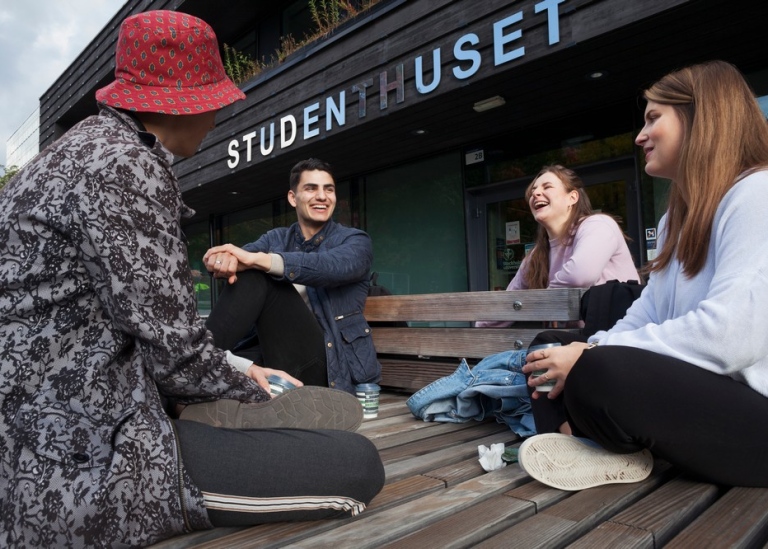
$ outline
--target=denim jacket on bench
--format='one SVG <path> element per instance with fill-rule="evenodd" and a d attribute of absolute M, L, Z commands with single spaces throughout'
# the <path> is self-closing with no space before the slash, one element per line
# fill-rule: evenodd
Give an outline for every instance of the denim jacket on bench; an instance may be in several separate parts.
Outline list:
<path fill-rule="evenodd" d="M 505 423 L 516 433 L 521 436 L 529 436 L 536 433 L 525 378 L 521 368 L 525 363 L 526 351 L 511 350 L 486 357 L 471 369 L 464 358 L 453 374 L 439 379 L 413 394 L 407 401 L 408 407 L 415 416 L 428 421 L 461 423 L 474 419 L 479 421 L 493 416 L 501 423 Z"/>

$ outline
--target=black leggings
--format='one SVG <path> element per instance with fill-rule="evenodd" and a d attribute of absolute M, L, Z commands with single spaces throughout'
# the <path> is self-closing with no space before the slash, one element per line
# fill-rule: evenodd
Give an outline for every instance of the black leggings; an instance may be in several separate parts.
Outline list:
<path fill-rule="evenodd" d="M 634 452 L 644 448 L 693 475 L 711 482 L 735 486 L 768 487 L 768 438 L 764 429 L 768 422 L 768 399 L 745 384 L 671 357 L 636 348 L 610 345 L 586 350 L 571 370 L 560 398 L 551 400 L 544 398 L 534 399 L 534 414 L 538 428 L 541 415 L 543 432 L 552 432 L 559 413 L 564 413 L 575 435 L 590 438 L 608 450 L 620 453 Z M 564 339 L 581 340 L 578 336 L 566 335 Z M 546 332 L 543 339 L 555 337 Z"/>
<path fill-rule="evenodd" d="M 243 526 L 282 521 L 315 520 L 358 514 L 382 488 L 385 478 L 383 465 L 375 446 L 364 436 L 346 431 L 287 429 L 226 429 L 191 421 L 173 420 L 179 437 L 183 463 L 193 482 L 202 491 L 210 520 L 214 526 Z"/>
<path fill-rule="evenodd" d="M 537 399 L 531 398 L 531 403 L 536 429 L 539 434 L 546 433 L 558 432 L 561 425 L 567 421 L 566 412 L 564 407 L 562 394 L 554 399 L 549 399 L 545 393 L 541 393 Z M 585 342 L 586 338 L 574 333 L 562 331 L 552 330 L 539 333 L 531 342 L 531 346 L 556 342 L 566 345 L 575 341 L 581 341 Z M 533 395 L 534 389 L 533 387 L 528 386 L 529 395 Z"/>
<path fill-rule="evenodd" d="M 326 357 L 323 331 L 314 315 L 291 283 L 276 280 L 271 276 L 259 270 L 248 270 L 237 274 L 236 284 L 226 284 L 206 323 L 207 328 L 212 332 L 216 346 L 252 360 L 261 366 L 285 371 L 308 385 L 327 386 L 328 382 Z"/>

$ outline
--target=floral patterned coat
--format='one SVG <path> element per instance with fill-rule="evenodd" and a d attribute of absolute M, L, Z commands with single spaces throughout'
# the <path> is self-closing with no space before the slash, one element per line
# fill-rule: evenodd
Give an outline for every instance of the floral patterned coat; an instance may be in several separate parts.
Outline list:
<path fill-rule="evenodd" d="M 255 383 L 229 366 L 198 317 L 180 218 L 190 212 L 182 203 L 180 189 L 171 169 L 173 155 L 125 114 L 104 106 L 99 114 L 81 122 L 27 165 L 0 193 L 0 472 L 0 547 L 143 546 L 183 532 L 211 527 L 200 493 L 183 468 L 173 424 L 162 408 L 161 394 L 190 402 L 221 397 L 260 401 L 269 398 Z"/>

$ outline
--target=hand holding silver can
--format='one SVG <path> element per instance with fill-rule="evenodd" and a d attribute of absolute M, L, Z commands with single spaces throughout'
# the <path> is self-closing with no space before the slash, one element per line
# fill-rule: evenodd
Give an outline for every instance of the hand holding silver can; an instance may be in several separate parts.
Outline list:
<path fill-rule="evenodd" d="M 282 394 L 287 391 L 288 391 L 297 387 L 294 384 L 287 380 L 277 375 L 272 374 L 267 376 L 267 380 L 270 386 L 270 392 L 273 396 L 277 396 Z"/>
<path fill-rule="evenodd" d="M 550 392 L 556 384 L 556 380 L 549 380 L 547 376 L 548 370 L 544 369 L 540 370 L 536 370 L 531 373 L 531 378 L 537 378 L 542 377 L 546 382 L 536 386 L 535 390 L 539 392 Z M 549 348 L 561 346 L 559 342 L 543 344 L 528 347 L 527 353 Z"/>

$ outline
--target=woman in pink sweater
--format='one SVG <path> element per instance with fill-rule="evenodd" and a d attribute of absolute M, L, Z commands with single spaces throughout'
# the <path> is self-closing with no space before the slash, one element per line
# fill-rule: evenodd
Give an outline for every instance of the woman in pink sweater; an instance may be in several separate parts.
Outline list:
<path fill-rule="evenodd" d="M 531 211 L 539 226 L 534 248 L 525 258 L 506 290 L 576 287 L 588 287 L 615 279 L 623 281 L 640 279 L 627 245 L 625 237 L 615 220 L 610 216 L 593 212 L 592 207 L 581 180 L 574 171 L 559 165 L 544 166 L 526 190 L 526 196 Z M 511 322 L 476 322 L 478 327 L 507 327 Z"/>

